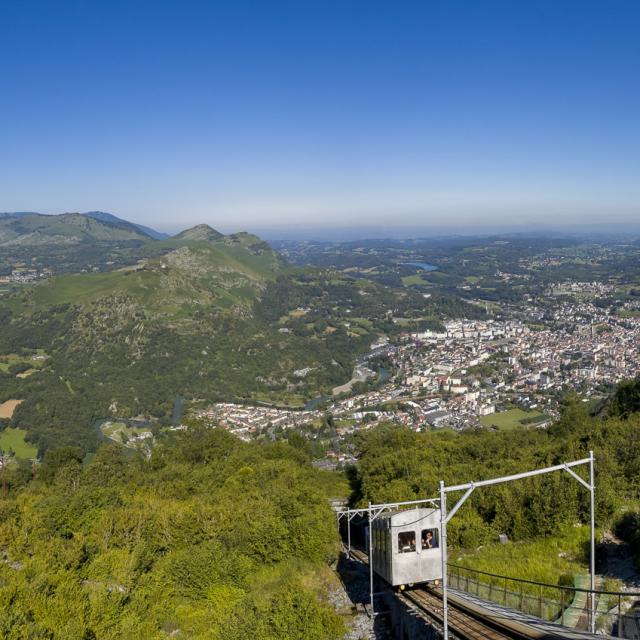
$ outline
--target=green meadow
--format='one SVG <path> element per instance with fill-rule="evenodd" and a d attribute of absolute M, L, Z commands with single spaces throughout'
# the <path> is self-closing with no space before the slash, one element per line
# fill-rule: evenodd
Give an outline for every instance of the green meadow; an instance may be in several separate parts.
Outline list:
<path fill-rule="evenodd" d="M 413 274 L 415 275 L 406 276 L 402 277 L 402 282 L 405 287 L 408 287 L 414 285 L 420 285 L 427 284 L 427 281 L 424 280 L 420 274 Z"/>
<path fill-rule="evenodd" d="M 25 441 L 26 430 L 14 428 L 5 428 L 0 434 L 0 448 L 5 452 L 11 449 L 15 453 L 16 457 L 24 459 L 34 459 L 37 455 L 37 447 L 26 442 Z"/>
<path fill-rule="evenodd" d="M 491 427 L 494 426 L 501 430 L 511 430 L 532 425 L 528 425 L 522 421 L 543 416 L 542 412 L 532 411 L 528 412 L 518 408 L 506 411 L 480 417 L 480 421 L 483 426 Z"/>

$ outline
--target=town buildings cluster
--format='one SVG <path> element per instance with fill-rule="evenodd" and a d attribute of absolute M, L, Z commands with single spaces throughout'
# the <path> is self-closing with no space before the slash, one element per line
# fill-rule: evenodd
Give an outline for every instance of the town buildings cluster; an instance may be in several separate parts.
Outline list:
<path fill-rule="evenodd" d="M 53 274 L 51 270 L 46 268 L 41 270 L 35 269 L 13 269 L 10 275 L 0 276 L 0 284 L 18 283 L 25 284 L 34 282 L 51 277 Z"/>
<path fill-rule="evenodd" d="M 324 401 L 320 408 L 291 409 L 220 403 L 200 412 L 200 416 L 216 422 L 245 439 L 321 422 L 329 414 L 335 422 L 335 437 L 339 440 L 361 429 L 367 429 L 381 421 L 391 421 L 415 430 L 449 428 L 460 430 L 480 426 L 492 427 L 493 414 L 516 407 L 525 413 L 524 425 L 543 428 L 557 415 L 561 399 L 568 390 L 574 389 L 586 400 L 605 395 L 618 381 L 640 375 L 640 318 L 614 315 L 594 303 L 594 296 L 608 294 L 610 290 L 586 282 L 562 288 L 575 297 L 555 301 L 551 307 L 540 300 L 530 300 L 517 313 L 475 321 L 459 320 L 447 322 L 443 330 L 405 333 L 392 343 L 384 338 L 379 339 L 359 367 L 360 373 L 369 358 L 385 354 L 393 365 L 393 375 L 375 389 L 359 395 L 340 394 Z M 590 293 L 585 299 L 575 293 Z"/>

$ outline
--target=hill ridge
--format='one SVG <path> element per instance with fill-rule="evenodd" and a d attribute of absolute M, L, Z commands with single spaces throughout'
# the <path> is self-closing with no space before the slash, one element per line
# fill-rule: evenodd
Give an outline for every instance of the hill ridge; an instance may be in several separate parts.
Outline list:
<path fill-rule="evenodd" d="M 214 241 L 222 239 L 224 235 L 209 225 L 204 223 L 201 223 L 180 232 L 174 236 L 173 239 L 181 240 L 204 241 Z"/>
<path fill-rule="evenodd" d="M 169 235 L 99 210 L 87 212 L 65 212 L 57 214 L 47 214 L 36 212 L 0 212 L 0 245 L 16 245 L 45 244 L 78 243 L 86 239 L 100 241 L 138 240 L 142 241 L 167 239 Z"/>

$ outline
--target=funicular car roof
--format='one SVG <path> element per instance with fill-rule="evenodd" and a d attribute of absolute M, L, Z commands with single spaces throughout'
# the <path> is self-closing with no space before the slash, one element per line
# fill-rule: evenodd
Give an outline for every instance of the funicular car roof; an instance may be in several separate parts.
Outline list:
<path fill-rule="evenodd" d="M 391 527 L 397 527 L 408 526 L 412 524 L 417 524 L 427 519 L 433 519 L 435 515 L 439 522 L 439 509 L 432 507 L 426 508 L 422 507 L 393 511 L 380 515 L 379 520 L 388 520 Z"/>

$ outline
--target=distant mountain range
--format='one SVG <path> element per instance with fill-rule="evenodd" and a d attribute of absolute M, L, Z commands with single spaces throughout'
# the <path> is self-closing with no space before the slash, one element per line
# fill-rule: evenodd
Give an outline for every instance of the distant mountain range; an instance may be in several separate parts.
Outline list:
<path fill-rule="evenodd" d="M 132 223 L 105 212 L 94 211 L 83 213 L 67 213 L 56 215 L 48 215 L 32 212 L 0 213 L 0 246 L 13 245 L 27 246 L 34 245 L 71 245 L 89 241 L 103 242 L 163 240 L 169 238 L 168 234 L 161 233 L 145 226 Z"/>
<path fill-rule="evenodd" d="M 52 272 L 58 275 L 83 272 L 111 271 L 137 264 L 148 259 L 155 259 L 181 248 L 183 254 L 192 248 L 200 257 L 203 251 L 211 255 L 218 263 L 212 273 L 233 272 L 247 259 L 260 271 L 266 267 L 268 271 L 282 262 L 281 258 L 259 237 L 243 232 L 225 235 L 205 224 L 200 224 L 172 236 L 141 225 L 135 224 L 108 213 L 93 211 L 84 213 L 70 213 L 48 215 L 32 212 L 0 213 L 0 275 L 7 275 L 29 263 L 31 270 Z"/>

